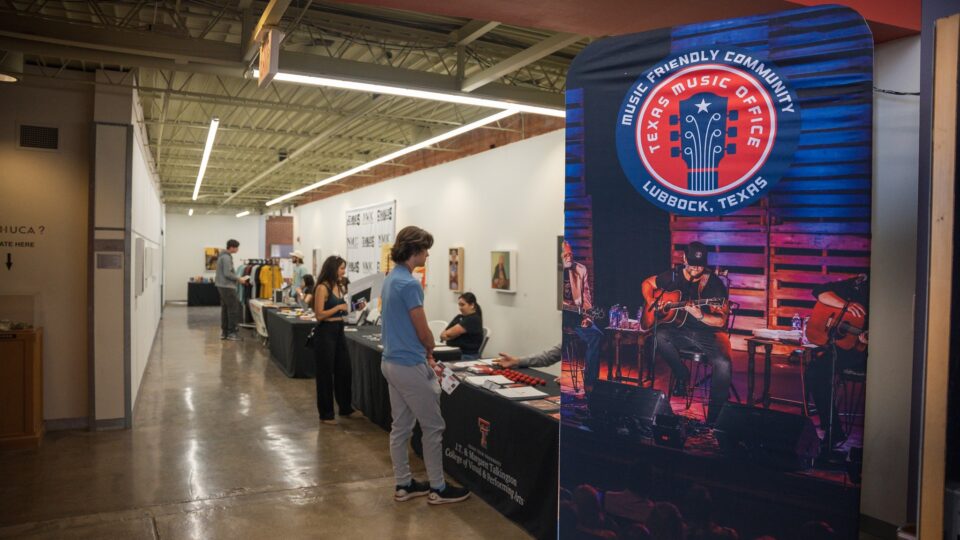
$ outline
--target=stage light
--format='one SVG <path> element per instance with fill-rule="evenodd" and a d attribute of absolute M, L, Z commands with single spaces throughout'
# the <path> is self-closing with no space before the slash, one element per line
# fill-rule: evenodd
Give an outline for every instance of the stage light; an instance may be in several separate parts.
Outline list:
<path fill-rule="evenodd" d="M 209 159 L 219 123 L 219 119 L 215 116 L 211 121 L 205 145 L 197 178 L 192 198 L 193 200 L 197 200 L 200 188 Z"/>
<path fill-rule="evenodd" d="M 470 96 L 460 93 L 448 93 L 361 82 L 342 80 L 325 77 L 312 76 L 289 73 L 278 73 L 273 80 L 292 83 L 360 91 L 429 100 L 500 109 L 510 109 L 521 112 L 565 118 L 565 109 L 560 109 L 538 106 L 513 103 L 506 101 Z M 259 70 L 254 69 L 252 74 L 255 78 L 259 76 Z"/>
<path fill-rule="evenodd" d="M 513 109 L 509 109 L 466 125 L 376 159 L 354 168 L 317 182 L 286 194 L 267 202 L 266 206 L 270 206 L 348 177 L 383 163 L 389 162 L 402 156 L 438 143 L 497 121 L 515 114 L 520 111 Z"/>

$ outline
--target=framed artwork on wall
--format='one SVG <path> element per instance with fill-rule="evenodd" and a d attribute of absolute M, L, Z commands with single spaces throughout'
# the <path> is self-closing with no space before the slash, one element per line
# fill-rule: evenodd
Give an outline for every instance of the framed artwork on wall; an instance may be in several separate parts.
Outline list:
<path fill-rule="evenodd" d="M 517 266 L 516 261 L 517 255 L 516 251 L 491 251 L 491 286 L 495 291 L 511 293 L 516 292 L 517 288 Z"/>
<path fill-rule="evenodd" d="M 456 292 L 463 292 L 464 288 L 464 273 L 465 269 L 464 264 L 464 248 L 449 248 L 449 258 L 448 262 L 449 268 L 449 290 Z"/>
<path fill-rule="evenodd" d="M 216 270 L 217 262 L 219 255 L 221 249 L 213 247 L 208 247 L 204 249 L 205 270 L 214 271 Z"/>

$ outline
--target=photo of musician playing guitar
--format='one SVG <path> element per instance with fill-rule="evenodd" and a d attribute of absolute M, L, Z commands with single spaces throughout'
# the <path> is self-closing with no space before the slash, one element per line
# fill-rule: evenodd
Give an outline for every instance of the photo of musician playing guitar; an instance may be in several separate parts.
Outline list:
<path fill-rule="evenodd" d="M 728 398 L 732 378 L 731 348 L 726 329 L 729 308 L 727 287 L 717 275 L 707 272 L 708 252 L 706 245 L 696 241 L 690 243 L 685 250 L 682 267 L 649 277 L 642 284 L 642 292 L 645 302 L 645 313 L 658 314 L 656 345 L 658 356 L 667 362 L 676 380 L 673 392 L 674 396 L 684 396 L 688 390 L 690 371 L 680 360 L 680 350 L 697 349 L 703 352 L 712 369 L 710 400 L 707 415 L 707 424 L 714 424 Z"/>
<path fill-rule="evenodd" d="M 574 253 L 568 241 L 562 241 L 561 256 L 563 265 L 562 322 L 564 333 L 563 339 L 567 340 L 570 332 L 574 333 L 586 346 L 584 377 L 584 388 L 586 393 L 591 393 L 594 382 L 599 378 L 599 356 L 603 333 L 594 323 L 590 315 L 594 308 L 592 291 L 586 266 L 574 261 Z"/>
<path fill-rule="evenodd" d="M 868 338 L 866 317 L 869 299 L 869 290 L 866 273 L 853 278 L 824 284 L 814 288 L 811 292 L 817 301 L 806 330 L 807 340 L 822 347 L 808 366 L 805 375 L 809 394 L 813 398 L 820 420 L 820 427 L 825 433 L 823 443 L 827 446 L 840 446 L 850 435 L 843 432 L 836 406 L 831 407 L 833 375 L 848 370 L 863 371 L 866 366 L 866 349 Z M 836 352 L 835 366 L 830 370 L 834 359 L 832 355 L 834 347 Z"/>

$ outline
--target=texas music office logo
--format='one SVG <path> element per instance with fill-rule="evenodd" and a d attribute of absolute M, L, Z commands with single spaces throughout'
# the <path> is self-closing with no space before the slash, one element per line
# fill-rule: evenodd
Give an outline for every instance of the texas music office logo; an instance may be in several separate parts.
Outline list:
<path fill-rule="evenodd" d="M 727 48 L 710 48 L 674 54 L 661 60 L 644 72 L 630 88 L 617 113 L 616 142 L 620 164 L 630 182 L 648 201 L 669 212 L 691 216 L 721 215 L 741 209 L 754 203 L 781 179 L 792 163 L 800 132 L 801 114 L 795 93 L 781 69 L 759 54 Z"/>

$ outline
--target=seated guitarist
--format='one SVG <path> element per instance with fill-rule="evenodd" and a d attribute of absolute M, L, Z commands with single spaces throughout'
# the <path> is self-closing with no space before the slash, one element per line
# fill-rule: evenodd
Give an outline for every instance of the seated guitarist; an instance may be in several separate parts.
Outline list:
<path fill-rule="evenodd" d="M 825 434 L 824 444 L 831 440 L 834 446 L 839 446 L 845 441 L 848 435 L 843 432 L 836 406 L 833 411 L 832 436 L 827 437 L 827 430 L 830 425 L 830 401 L 833 378 L 831 371 L 832 355 L 828 347 L 820 350 L 808 366 L 805 375 L 807 387 L 816 407 L 820 420 L 820 425 Z M 846 310 L 856 317 L 866 316 L 869 299 L 869 291 L 866 274 L 857 277 L 821 285 L 812 290 L 813 296 L 821 303 L 833 308 Z M 836 346 L 836 373 L 849 369 L 862 370 L 866 365 L 866 355 L 867 333 L 862 333 L 856 338 L 861 346 L 846 349 Z"/>
<path fill-rule="evenodd" d="M 676 380 L 673 395 L 686 395 L 690 374 L 688 368 L 680 361 L 679 351 L 685 349 L 700 349 L 712 367 L 712 380 L 707 418 L 707 423 L 714 424 L 728 398 L 732 374 L 730 341 L 726 332 L 728 304 L 724 302 L 722 307 L 704 306 L 683 306 L 686 317 L 678 317 L 678 321 L 686 319 L 682 325 L 664 324 L 658 326 L 656 343 L 658 352 L 671 368 Z M 691 242 L 686 248 L 682 269 L 669 271 L 647 278 L 641 286 L 647 309 L 657 301 L 657 291 L 681 291 L 683 300 L 696 300 L 710 298 L 728 298 L 728 290 L 718 276 L 706 272 L 707 260 L 707 247 L 699 242 Z"/>
<path fill-rule="evenodd" d="M 570 243 L 563 241 L 561 254 L 563 265 L 563 317 L 562 322 L 564 330 L 572 330 L 586 346 L 584 385 L 586 393 L 592 391 L 594 382 L 599 378 L 599 352 L 603 336 L 603 332 L 597 328 L 593 321 L 587 314 L 593 307 L 593 298 L 588 277 L 588 271 L 585 266 L 574 261 L 574 256 Z M 564 339 L 568 339 L 565 332 Z"/>

